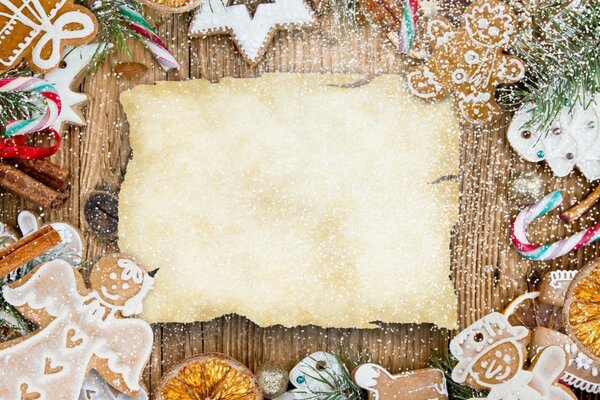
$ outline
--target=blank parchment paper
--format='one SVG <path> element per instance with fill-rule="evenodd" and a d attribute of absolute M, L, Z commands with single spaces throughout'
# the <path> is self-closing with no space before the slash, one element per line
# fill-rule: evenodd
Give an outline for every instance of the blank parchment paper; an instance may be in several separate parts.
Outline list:
<path fill-rule="evenodd" d="M 230 313 L 242 314 L 261 326 L 314 324 L 323 327 L 373 327 L 372 322 L 430 322 L 446 328 L 456 328 L 457 302 L 450 276 L 450 232 L 458 213 L 458 184 L 450 176 L 458 174 L 458 126 L 450 103 L 427 104 L 407 94 L 401 76 L 383 75 L 360 87 L 339 87 L 343 84 L 361 79 L 357 75 L 269 74 L 250 79 L 224 79 L 215 85 L 203 80 L 142 85 L 120 95 L 129 123 L 133 157 L 128 166 L 119 201 L 119 247 L 136 258 L 149 269 L 160 268 L 154 288 L 145 300 L 144 316 L 149 322 L 204 321 Z"/>

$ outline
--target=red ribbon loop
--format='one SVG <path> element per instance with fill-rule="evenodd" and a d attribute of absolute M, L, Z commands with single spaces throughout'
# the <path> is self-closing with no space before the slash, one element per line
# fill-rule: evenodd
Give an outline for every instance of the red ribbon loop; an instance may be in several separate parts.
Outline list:
<path fill-rule="evenodd" d="M 22 144 L 30 137 L 35 134 L 33 133 L 17 135 L 0 140 L 0 159 L 4 159 L 15 158 L 33 160 L 46 158 L 56 153 L 60 145 L 61 138 L 59 133 L 54 128 L 48 128 L 45 130 L 36 133 L 49 133 L 54 136 L 55 142 L 52 146 L 44 147 L 23 146 Z"/>

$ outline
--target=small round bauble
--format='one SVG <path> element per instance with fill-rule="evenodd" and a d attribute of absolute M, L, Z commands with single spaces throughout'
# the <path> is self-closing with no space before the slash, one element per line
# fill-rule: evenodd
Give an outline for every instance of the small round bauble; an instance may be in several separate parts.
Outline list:
<path fill-rule="evenodd" d="M 273 399 L 284 394 L 288 386 L 289 378 L 288 371 L 281 365 L 273 363 L 265 363 L 260 366 L 256 372 L 256 376 L 261 390 L 262 390 L 264 397 L 268 399 Z"/>
<path fill-rule="evenodd" d="M 523 172 L 509 182 L 508 191 L 509 199 L 517 205 L 522 206 L 528 205 L 533 203 L 544 195 L 545 189 L 544 181 L 539 175 L 534 172 Z"/>
<path fill-rule="evenodd" d="M 243 400 L 264 400 L 256 378 L 248 368 L 236 360 L 220 353 L 204 353 L 185 360 L 171 368 L 161 379 L 155 393 L 154 399 L 159 400 L 224 400 L 228 399 Z"/>

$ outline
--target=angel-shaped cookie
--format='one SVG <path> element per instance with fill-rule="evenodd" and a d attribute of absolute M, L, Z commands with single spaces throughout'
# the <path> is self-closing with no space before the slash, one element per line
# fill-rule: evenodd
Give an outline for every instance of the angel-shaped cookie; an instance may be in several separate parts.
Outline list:
<path fill-rule="evenodd" d="M 430 20 L 427 27 L 427 34 L 432 44 L 433 54 L 425 64 L 409 70 L 407 76 L 409 90 L 413 95 L 428 101 L 437 101 L 454 92 L 459 117 L 465 122 L 477 125 L 487 124 L 495 120 L 501 115 L 501 111 L 494 97 L 495 88 L 500 84 L 517 82 L 524 77 L 525 67 L 521 59 L 503 53 L 517 34 L 517 19 L 511 8 L 500 0 L 476 0 L 465 11 L 462 28 L 455 28 L 447 19 L 440 17 Z"/>
<path fill-rule="evenodd" d="M 26 336 L 0 344 L 0 369 L 2 376 L 0 383 L 0 399 L 42 400 L 76 399 L 89 370 L 93 368 L 117 390 L 135 396 L 140 389 L 139 381 L 142 370 L 151 352 L 153 336 L 150 326 L 142 320 L 124 318 L 141 312 L 143 299 L 153 285 L 152 273 L 148 273 L 130 258 L 122 254 L 114 254 L 103 258 L 93 267 L 90 276 L 91 290 L 87 288 L 80 273 L 64 260 L 57 259 L 41 265 L 33 270 L 22 279 L 4 288 L 3 293 L 6 300 L 38 325 L 39 329 Z"/>

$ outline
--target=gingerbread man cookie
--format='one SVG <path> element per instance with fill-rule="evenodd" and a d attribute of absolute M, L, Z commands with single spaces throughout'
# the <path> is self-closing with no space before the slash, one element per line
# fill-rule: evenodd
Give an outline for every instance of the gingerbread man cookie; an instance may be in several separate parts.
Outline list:
<path fill-rule="evenodd" d="M 39 73 L 45 73 L 57 67 L 62 59 L 63 47 L 69 45 L 80 45 L 88 42 L 95 36 L 97 29 L 97 22 L 93 13 L 83 6 L 74 5 L 72 0 L 0 0 L 0 71 L 11 69 L 17 65 L 22 59 L 26 58 L 32 70 Z"/>
<path fill-rule="evenodd" d="M 37 267 L 22 279 L 4 288 L 3 293 L 5 299 L 40 328 L 29 335 L 0 344 L 0 368 L 2 375 L 0 382 L 0 399 L 35 399 L 46 400 L 77 399 L 87 374 L 93 368 L 116 389 L 126 394 L 135 396 L 141 388 L 139 383 L 142 371 L 151 351 L 154 336 L 150 327 L 144 320 L 124 318 L 141 312 L 143 299 L 153 285 L 152 275 L 136 264 L 134 260 L 122 254 L 114 254 L 103 258 L 91 269 L 89 290 L 80 273 L 64 260 L 57 259 Z"/>
<path fill-rule="evenodd" d="M 448 400 L 448 393 L 444 373 L 438 369 L 430 368 L 413 371 L 397 375 L 392 375 L 379 365 L 371 364 L 363 364 L 356 369 L 354 373 L 354 379 L 358 386 L 368 391 L 370 400 L 391 400 L 395 399 L 412 400 Z"/>
<path fill-rule="evenodd" d="M 524 77 L 525 65 L 519 58 L 502 53 L 513 40 L 517 32 L 517 19 L 511 8 L 500 0 L 477 0 L 466 9 L 462 27 L 456 29 L 446 18 L 438 17 L 429 21 L 427 28 L 427 35 L 431 42 L 433 53 L 430 59 L 423 65 L 409 69 L 407 76 L 409 91 L 416 96 L 427 101 L 435 101 L 440 100 L 453 92 L 459 117 L 466 123 L 481 125 L 491 123 L 501 115 L 501 110 L 494 98 L 494 90 L 499 84 L 516 82 Z"/>
<path fill-rule="evenodd" d="M 571 400 L 576 398 L 568 388 L 557 383 L 568 364 L 568 356 L 560 346 L 551 346 L 541 351 L 527 371 L 523 368 L 526 361 L 526 348 L 530 335 L 529 330 L 522 326 L 512 326 L 502 314 L 495 312 L 482 318 L 457 335 L 450 343 L 450 350 L 459 362 L 452 372 L 452 379 L 458 383 L 464 383 L 476 389 L 489 390 L 488 400 Z"/>

